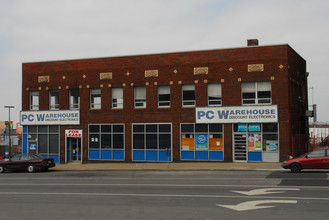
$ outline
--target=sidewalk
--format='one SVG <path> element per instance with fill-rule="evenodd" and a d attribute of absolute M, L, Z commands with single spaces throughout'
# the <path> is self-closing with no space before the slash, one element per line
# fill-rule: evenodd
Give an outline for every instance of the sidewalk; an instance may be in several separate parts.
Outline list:
<path fill-rule="evenodd" d="M 237 163 L 215 162 L 176 162 L 170 163 L 168 169 L 168 163 L 138 163 L 97 163 L 83 164 L 79 163 L 57 164 L 54 168 L 50 168 L 53 170 L 70 171 L 86 171 L 123 170 L 168 170 L 177 171 L 208 170 L 224 170 L 228 171 L 233 170 L 283 170 L 280 163 L 243 163 Z"/>

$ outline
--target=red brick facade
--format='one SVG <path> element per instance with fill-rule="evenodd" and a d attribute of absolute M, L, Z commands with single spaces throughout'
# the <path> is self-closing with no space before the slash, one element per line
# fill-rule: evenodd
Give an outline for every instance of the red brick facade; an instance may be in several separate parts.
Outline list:
<path fill-rule="evenodd" d="M 29 91 L 39 91 L 40 101 L 40 110 L 49 110 L 49 90 L 59 90 L 59 98 L 60 110 L 69 109 L 69 89 L 79 88 L 81 100 L 80 104 L 81 122 L 80 126 L 61 126 L 60 134 L 64 134 L 65 129 L 83 129 L 84 162 L 88 162 L 88 124 L 95 123 L 125 123 L 125 161 L 131 161 L 132 132 L 132 123 L 160 123 L 167 122 L 172 123 L 172 135 L 173 157 L 174 161 L 178 161 L 180 157 L 180 123 L 195 123 L 195 108 L 182 108 L 182 84 L 195 84 L 196 106 L 207 106 L 207 83 L 222 83 L 222 106 L 241 106 L 241 83 L 251 81 L 271 81 L 272 93 L 272 104 L 278 105 L 279 115 L 279 136 L 280 156 L 282 160 L 293 154 L 301 154 L 304 150 L 308 129 L 308 124 L 305 112 L 308 106 L 307 93 L 306 61 L 301 57 L 288 45 L 278 45 L 276 46 L 256 46 L 241 48 L 159 54 L 87 59 L 27 63 L 23 63 L 22 104 L 22 111 L 29 111 Z M 171 108 L 158 108 L 157 99 L 157 89 L 158 85 L 170 85 L 171 103 Z M 147 107 L 143 109 L 134 109 L 134 86 L 147 86 Z M 111 109 L 111 87 L 123 87 L 124 95 L 124 109 Z M 232 124 L 224 124 L 225 144 L 225 161 L 232 161 Z M 100 110 L 90 110 L 90 88 L 101 88 L 101 100 L 102 106 Z M 65 148 L 65 137 L 61 135 L 60 144 L 61 162 L 64 162 Z M 208 74 L 195 75 L 193 70 L 197 67 L 208 67 Z M 158 76 L 146 77 L 145 70 L 158 70 Z M 100 73 L 107 73 L 112 72 L 112 79 L 100 79 Z M 248 65 L 262 64 L 263 69 L 256 69 L 248 71 Z M 49 76 L 49 82 L 39 82 L 39 76 Z"/>

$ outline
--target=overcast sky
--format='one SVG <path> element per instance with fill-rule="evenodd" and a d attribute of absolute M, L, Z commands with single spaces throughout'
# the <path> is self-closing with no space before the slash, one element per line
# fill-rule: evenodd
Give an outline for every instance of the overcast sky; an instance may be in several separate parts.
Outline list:
<path fill-rule="evenodd" d="M 328 72 L 329 66 L 329 0 L 323 0 L 0 0 L 0 108 L 0 121 L 8 120 L 8 110 L 2 106 L 11 105 L 16 107 L 11 112 L 11 117 L 15 123 L 19 121 L 19 112 L 21 108 L 21 93 L 22 63 L 27 62 L 113 56 L 156 53 L 238 47 L 245 47 L 247 39 L 258 38 L 260 45 L 288 44 L 307 61 L 307 70 L 310 74 L 308 84 L 315 89 L 309 89 L 309 104 L 318 104 L 318 121 L 329 121 L 329 100 L 328 96 L 329 78 Z"/>

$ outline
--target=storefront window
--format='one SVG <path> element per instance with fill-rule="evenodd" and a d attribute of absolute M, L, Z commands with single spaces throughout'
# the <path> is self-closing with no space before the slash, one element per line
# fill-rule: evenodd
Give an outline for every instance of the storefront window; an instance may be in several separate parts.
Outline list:
<path fill-rule="evenodd" d="M 41 154 L 46 157 L 49 158 L 54 158 L 56 163 L 59 163 L 59 126 L 46 126 L 42 125 L 44 126 L 28 126 L 27 129 L 27 147 L 26 152 L 32 152 Z"/>
<path fill-rule="evenodd" d="M 124 125 L 117 125 L 107 124 L 105 125 L 89 125 L 89 148 L 94 149 L 112 150 L 113 149 L 124 149 Z"/>
<path fill-rule="evenodd" d="M 263 124 L 263 151 L 270 152 L 278 152 L 278 124 L 274 123 L 265 123 L 267 124 Z"/>
<path fill-rule="evenodd" d="M 196 150 L 205 151 L 217 150 L 222 151 L 223 149 L 223 139 L 222 124 L 181 124 L 181 151 L 192 151 Z"/>
<path fill-rule="evenodd" d="M 134 125 L 133 126 L 133 149 L 140 149 L 149 150 L 162 149 L 171 148 L 171 125 L 169 124 L 136 124 Z"/>
<path fill-rule="evenodd" d="M 279 149 L 278 144 L 278 123 L 251 123 L 249 124 L 234 124 L 234 160 L 237 161 L 260 161 L 273 160 L 279 155 L 270 155 L 265 153 L 278 153 Z"/>
<path fill-rule="evenodd" d="M 124 136 L 124 124 L 93 124 L 89 126 L 89 132 L 88 136 L 89 140 L 89 154 L 88 156 L 89 160 L 120 160 L 120 161 L 124 160 L 125 147 Z"/>

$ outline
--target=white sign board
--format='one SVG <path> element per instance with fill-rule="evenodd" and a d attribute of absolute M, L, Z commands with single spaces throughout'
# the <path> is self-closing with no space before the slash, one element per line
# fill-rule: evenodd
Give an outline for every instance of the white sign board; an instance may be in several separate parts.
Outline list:
<path fill-rule="evenodd" d="M 80 123 L 80 111 L 76 110 L 61 110 L 57 111 L 21 111 L 20 114 L 21 125 L 79 125 Z"/>
<path fill-rule="evenodd" d="M 278 123 L 278 109 L 277 105 L 271 105 L 269 106 L 236 106 L 214 107 L 196 107 L 195 115 L 196 123 Z"/>

